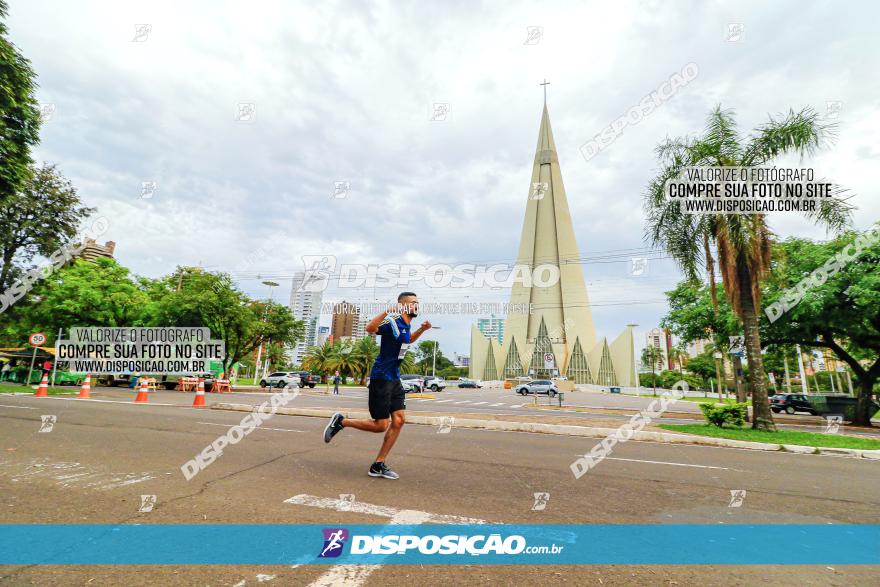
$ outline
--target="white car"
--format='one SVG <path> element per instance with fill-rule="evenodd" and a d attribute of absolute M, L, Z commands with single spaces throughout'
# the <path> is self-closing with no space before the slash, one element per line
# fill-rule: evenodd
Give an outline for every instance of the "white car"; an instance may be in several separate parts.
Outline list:
<path fill-rule="evenodd" d="M 261 379 L 260 384 L 261 388 L 272 387 L 283 388 L 287 386 L 299 386 L 300 382 L 300 377 L 298 373 L 294 372 L 273 372 L 266 377 Z"/>
<path fill-rule="evenodd" d="M 433 376 L 425 376 L 423 379 L 425 389 L 429 389 L 434 392 L 442 391 L 446 387 L 447 383 L 441 377 Z"/>

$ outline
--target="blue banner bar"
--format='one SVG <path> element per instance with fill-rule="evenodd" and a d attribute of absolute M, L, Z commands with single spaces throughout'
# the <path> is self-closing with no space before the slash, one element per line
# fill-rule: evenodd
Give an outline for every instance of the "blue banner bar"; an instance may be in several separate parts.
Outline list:
<path fill-rule="evenodd" d="M 173 565 L 219 564 L 541 564 L 628 564 L 651 565 L 688 564 L 741 564 L 806 565 L 880 564 L 880 525 L 468 525 L 154 525 L 0 525 L 0 565 L 60 564 L 150 564 Z"/>

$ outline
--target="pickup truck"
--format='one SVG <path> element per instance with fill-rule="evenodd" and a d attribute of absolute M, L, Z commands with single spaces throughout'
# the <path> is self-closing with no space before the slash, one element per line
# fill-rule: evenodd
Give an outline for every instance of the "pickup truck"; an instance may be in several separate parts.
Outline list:
<path fill-rule="evenodd" d="M 303 372 L 297 372 L 300 377 L 299 387 L 303 389 L 306 385 L 310 388 L 314 388 L 320 381 L 320 376 L 304 371 Z"/>

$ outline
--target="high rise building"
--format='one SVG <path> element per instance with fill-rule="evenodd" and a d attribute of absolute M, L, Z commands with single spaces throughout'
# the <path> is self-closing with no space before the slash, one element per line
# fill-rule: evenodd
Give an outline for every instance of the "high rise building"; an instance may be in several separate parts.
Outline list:
<path fill-rule="evenodd" d="M 355 305 L 344 301 L 333 306 L 333 311 L 330 332 L 333 340 L 336 341 L 346 338 L 355 338 L 358 331 L 358 327 L 360 320 L 360 315 L 359 308 Z M 364 325 L 360 325 L 360 333 L 364 332 Z"/>
<path fill-rule="evenodd" d="M 84 247 L 79 255 L 86 261 L 93 261 L 99 257 L 114 258 L 115 245 L 115 241 L 108 241 L 103 245 L 96 242 L 95 239 L 90 238 L 86 238 L 83 242 Z"/>
<path fill-rule="evenodd" d="M 479 318 L 477 322 L 477 328 L 486 337 L 495 339 L 500 346 L 503 342 L 504 320 L 503 318 L 498 318 L 493 315 L 489 318 Z"/>
<path fill-rule="evenodd" d="M 289 306 L 295 318 L 304 322 L 305 328 L 305 335 L 304 340 L 300 341 L 288 351 L 288 355 L 293 363 L 300 365 L 308 347 L 316 345 L 317 332 L 322 300 L 322 291 L 318 288 L 309 288 L 305 280 L 305 272 L 298 272 L 293 277 Z"/>
<path fill-rule="evenodd" d="M 504 321 L 502 343 L 485 335 L 474 325 L 471 330 L 470 377 L 487 380 L 507 379 L 527 374 L 537 377 L 564 375 L 576 383 L 635 386 L 635 358 L 631 325 L 610 344 L 606 338 L 597 339 L 573 225 L 569 209 L 547 107 L 545 101 L 539 132 L 517 261 L 519 267 L 532 269 L 535 280 L 514 280 L 510 296 L 511 308 L 531 308 L 528 312 L 510 312 Z"/>

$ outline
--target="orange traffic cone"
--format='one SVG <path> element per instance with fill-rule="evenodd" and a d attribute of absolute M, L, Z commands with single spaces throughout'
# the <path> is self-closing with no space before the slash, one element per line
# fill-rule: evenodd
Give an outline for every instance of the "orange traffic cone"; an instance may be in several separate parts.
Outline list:
<path fill-rule="evenodd" d="M 147 383 L 145 379 L 141 379 L 140 383 L 140 387 L 136 397 L 134 401 L 136 403 L 148 403 L 148 392 Z"/>
<path fill-rule="evenodd" d="M 192 407 L 197 408 L 202 407 L 206 407 L 205 398 L 205 393 L 204 382 L 203 378 L 199 378 L 198 381 L 195 398 Z"/>
<path fill-rule="evenodd" d="M 35 397 L 48 397 L 48 374 L 44 374 L 41 380 L 35 393 Z"/>
<path fill-rule="evenodd" d="M 90 398 L 90 374 L 87 374 L 86 378 L 84 381 L 79 394 L 76 398 L 85 399 Z"/>

